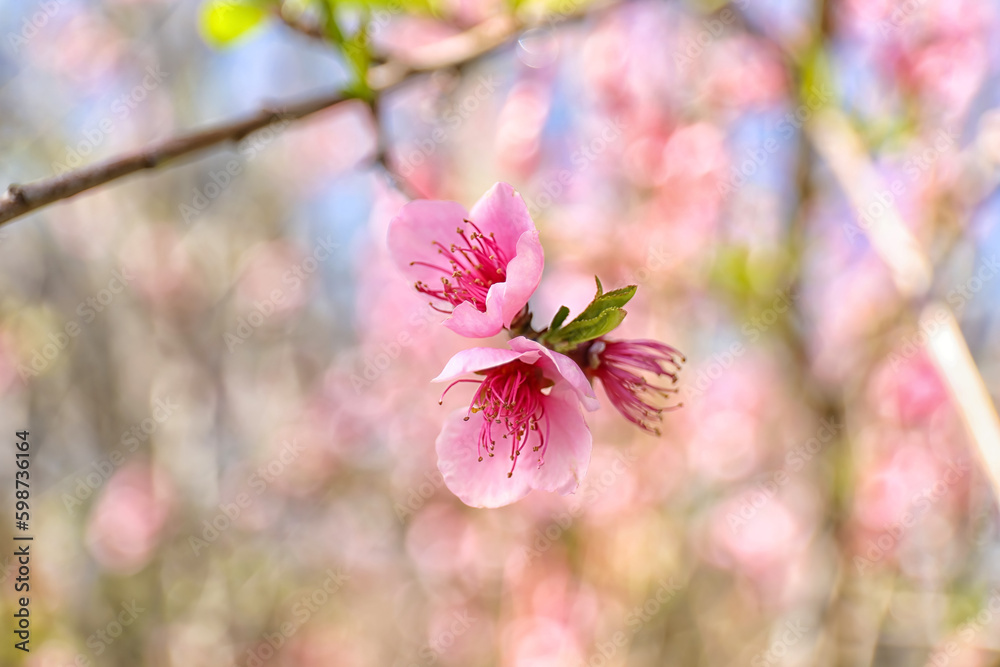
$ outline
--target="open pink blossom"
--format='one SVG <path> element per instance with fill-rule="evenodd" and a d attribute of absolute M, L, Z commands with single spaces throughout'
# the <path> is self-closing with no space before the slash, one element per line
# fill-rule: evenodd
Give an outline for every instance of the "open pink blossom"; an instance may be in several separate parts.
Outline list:
<path fill-rule="evenodd" d="M 624 417 L 649 433 L 660 435 L 659 428 L 652 424 L 660 424 L 662 413 L 677 409 L 681 405 L 667 406 L 663 402 L 678 391 L 674 388 L 659 386 L 648 381 L 644 375 L 669 377 L 672 385 L 677 381 L 677 371 L 684 360 L 683 355 L 673 347 L 653 340 L 616 341 L 600 338 L 592 342 L 587 350 L 587 376 L 599 378 L 610 401 Z"/>
<path fill-rule="evenodd" d="M 507 183 L 496 183 L 468 212 L 458 203 L 446 201 L 416 200 L 404 205 L 390 223 L 388 233 L 388 246 L 394 261 L 420 292 L 432 298 L 431 307 L 450 315 L 444 324 L 460 335 L 477 338 L 493 336 L 512 321 L 525 306 L 538 285 L 544 267 L 544 255 L 537 231 L 522 198 Z"/>
<path fill-rule="evenodd" d="M 599 407 L 595 394 L 583 372 L 574 361 L 527 338 L 517 337 L 508 342 L 510 349 L 473 348 L 457 352 L 434 382 L 452 381 L 447 390 L 456 384 L 470 382 L 480 385 L 469 408 L 458 409 L 449 416 L 436 442 L 439 468 L 448 488 L 466 504 L 476 507 L 498 507 L 518 501 L 534 488 L 566 494 L 575 491 L 588 469 L 593 441 L 580 409 L 581 402 L 589 411 Z M 456 379 L 472 373 L 480 375 L 478 379 Z"/>

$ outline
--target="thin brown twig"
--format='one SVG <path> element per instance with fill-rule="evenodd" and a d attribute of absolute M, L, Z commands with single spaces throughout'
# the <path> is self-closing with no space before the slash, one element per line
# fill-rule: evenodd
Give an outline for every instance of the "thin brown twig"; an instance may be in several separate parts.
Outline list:
<path fill-rule="evenodd" d="M 282 119 L 298 119 L 347 99 L 346 94 L 339 92 L 286 106 L 281 111 L 264 109 L 251 116 L 185 135 L 153 143 L 136 152 L 91 165 L 50 178 L 23 185 L 11 184 L 0 200 L 0 225 L 42 207 L 136 172 L 160 166 L 172 159 L 223 143 L 240 141 L 250 134 Z"/>
<path fill-rule="evenodd" d="M 212 147 L 241 140 L 247 136 L 276 122 L 300 119 L 348 100 L 357 98 L 358 94 L 340 90 L 307 100 L 282 104 L 263 109 L 254 114 L 191 133 L 153 143 L 137 151 L 93 164 L 53 177 L 22 185 L 12 183 L 0 199 L 0 225 L 47 205 L 140 171 L 159 167 L 172 160 Z M 497 16 L 461 33 L 418 51 L 407 62 L 393 61 L 371 68 L 367 82 L 375 95 L 387 93 L 414 76 L 439 70 L 465 66 L 489 54 L 512 39 L 523 26 L 511 16 Z"/>

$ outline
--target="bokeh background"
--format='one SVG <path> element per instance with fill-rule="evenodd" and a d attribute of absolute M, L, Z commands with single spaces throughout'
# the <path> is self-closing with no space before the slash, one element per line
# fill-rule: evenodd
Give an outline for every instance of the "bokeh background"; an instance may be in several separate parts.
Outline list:
<path fill-rule="evenodd" d="M 400 60 L 501 15 L 519 21 L 516 37 L 465 66 L 414 78 L 371 105 L 355 101 L 107 186 L 0 227 L 0 424 L 12 446 L 0 460 L 3 506 L 13 512 L 14 431 L 29 430 L 32 447 L 31 653 L 13 649 L 16 562 L 0 548 L 0 664 L 37 666 L 557 666 L 1000 665 L 1000 582 L 994 397 L 1000 381 L 997 168 L 1000 163 L 1000 4 L 984 0 L 797 0 L 566 2 L 454 0 L 244 6 L 146 0 L 1 0 L 0 14 L 0 181 L 22 183 L 139 148 L 152 141 L 350 83 L 367 58 Z M 466 508 L 442 485 L 432 444 L 446 414 L 470 396 L 427 383 L 466 341 L 445 329 L 387 259 L 384 231 L 399 205 L 415 196 L 472 203 L 499 179 L 512 183 L 529 203 L 547 252 L 546 274 L 531 305 L 541 325 L 564 303 L 578 313 L 592 296 L 594 273 L 609 287 L 639 285 L 620 336 L 657 338 L 685 351 L 680 410 L 667 416 L 660 439 L 639 432 L 607 406 L 588 418 L 596 442 L 589 475 L 575 496 L 534 493 L 514 506 L 490 511 Z M 314 30 L 330 7 L 361 59 Z M 13 516 L 0 523 L 0 541 L 13 535 Z"/>

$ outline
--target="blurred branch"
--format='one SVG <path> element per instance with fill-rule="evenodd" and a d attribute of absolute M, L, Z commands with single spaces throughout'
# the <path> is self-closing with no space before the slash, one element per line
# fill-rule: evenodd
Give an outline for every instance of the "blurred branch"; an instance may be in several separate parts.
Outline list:
<path fill-rule="evenodd" d="M 376 151 L 372 162 L 381 169 L 390 185 L 410 199 L 424 198 L 424 194 L 405 176 L 392 167 L 389 151 L 389 140 L 384 125 L 381 121 L 381 109 L 380 100 L 374 98 L 369 104 L 376 130 Z"/>
<path fill-rule="evenodd" d="M 847 430 L 848 414 L 844 387 L 831 386 L 816 375 L 805 324 L 807 319 L 801 298 L 792 301 L 790 316 L 779 329 L 795 361 L 800 388 L 819 417 L 843 426 L 840 446 L 829 448 L 824 458 L 834 472 L 827 493 L 829 523 L 825 531 L 837 546 L 837 565 L 828 596 L 820 604 L 817 615 L 823 626 L 811 648 L 814 664 L 868 664 L 863 646 L 875 646 L 872 642 L 857 641 L 858 634 L 853 622 L 857 610 L 850 600 L 857 589 L 850 560 L 850 540 L 847 527 L 852 495 L 851 483 L 845 483 L 842 471 L 852 464 L 851 438 Z M 791 103 L 799 108 L 808 104 L 805 94 L 815 58 L 826 50 L 836 34 L 834 3 L 830 0 L 816 2 L 812 39 L 796 48 L 781 42 L 747 17 L 736 3 L 730 5 L 739 20 L 737 24 L 745 33 L 772 45 L 786 67 L 795 95 Z M 787 247 L 792 258 L 787 289 L 793 293 L 801 293 L 804 280 L 803 265 L 810 241 L 808 228 L 814 217 L 820 164 L 813 144 L 804 130 L 796 134 L 797 150 L 795 173 L 796 204 L 787 231 Z"/>
<path fill-rule="evenodd" d="M 52 177 L 23 185 L 11 184 L 0 200 L 0 225 L 52 203 L 143 170 L 156 168 L 174 159 L 223 144 L 238 142 L 247 136 L 276 122 L 300 119 L 349 99 L 357 98 L 358 94 L 340 90 L 308 100 L 287 103 L 265 108 L 250 116 L 222 123 L 210 128 L 153 143 L 137 151 Z M 462 68 L 500 48 L 527 26 L 510 16 L 496 16 L 466 31 L 417 50 L 406 60 L 394 60 L 370 69 L 368 79 L 369 87 L 377 95 L 386 93 L 415 76 L 443 69 Z"/>
<path fill-rule="evenodd" d="M 280 9 L 275 11 L 275 15 L 289 28 L 311 39 L 328 43 L 321 26 L 313 24 L 308 24 L 297 19 L 288 18 Z"/>
<path fill-rule="evenodd" d="M 864 211 L 879 203 L 884 212 L 868 226 L 862 225 L 870 240 L 874 249 L 888 267 L 898 290 L 907 298 L 919 297 L 925 294 L 931 283 L 932 268 L 920 244 L 907 227 L 894 203 L 885 196 L 888 186 L 872 165 L 862 139 L 841 111 L 829 108 L 818 113 L 806 127 L 807 135 L 830 167 L 855 211 Z"/>
<path fill-rule="evenodd" d="M 930 338 L 929 345 L 932 357 L 945 382 L 972 439 L 978 446 L 976 450 L 981 466 L 991 482 L 996 495 L 1000 500 L 1000 422 L 988 390 L 979 372 L 954 315 L 944 304 L 935 303 L 926 307 L 921 317 L 921 327 L 931 326 L 935 322 L 941 323 L 943 330 Z"/>
<path fill-rule="evenodd" d="M 885 212 L 865 228 L 873 248 L 889 268 L 897 287 L 906 298 L 922 299 L 931 285 L 933 270 L 926 254 L 904 223 L 895 205 L 881 194 L 887 189 L 873 166 L 861 139 L 842 112 L 828 109 L 816 115 L 815 121 L 807 125 L 807 133 L 836 176 L 855 210 L 864 210 L 874 202 L 880 203 Z M 931 337 L 930 351 L 950 391 L 952 398 L 967 428 L 982 466 L 992 484 L 996 498 L 1000 501 L 1000 419 L 953 314 L 944 304 L 932 303 L 924 312 L 923 320 L 936 319 L 945 324 L 945 333 Z"/>

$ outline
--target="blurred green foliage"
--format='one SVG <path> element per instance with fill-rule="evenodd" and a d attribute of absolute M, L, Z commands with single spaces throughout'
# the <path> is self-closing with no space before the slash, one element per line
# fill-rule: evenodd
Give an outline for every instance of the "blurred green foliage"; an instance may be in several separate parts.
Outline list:
<path fill-rule="evenodd" d="M 263 23 L 268 14 L 266 7 L 260 2 L 239 2 L 232 0 L 209 0 L 202 5 L 200 16 L 200 28 L 203 38 L 210 44 L 216 47 L 228 46 L 249 35 Z"/>

